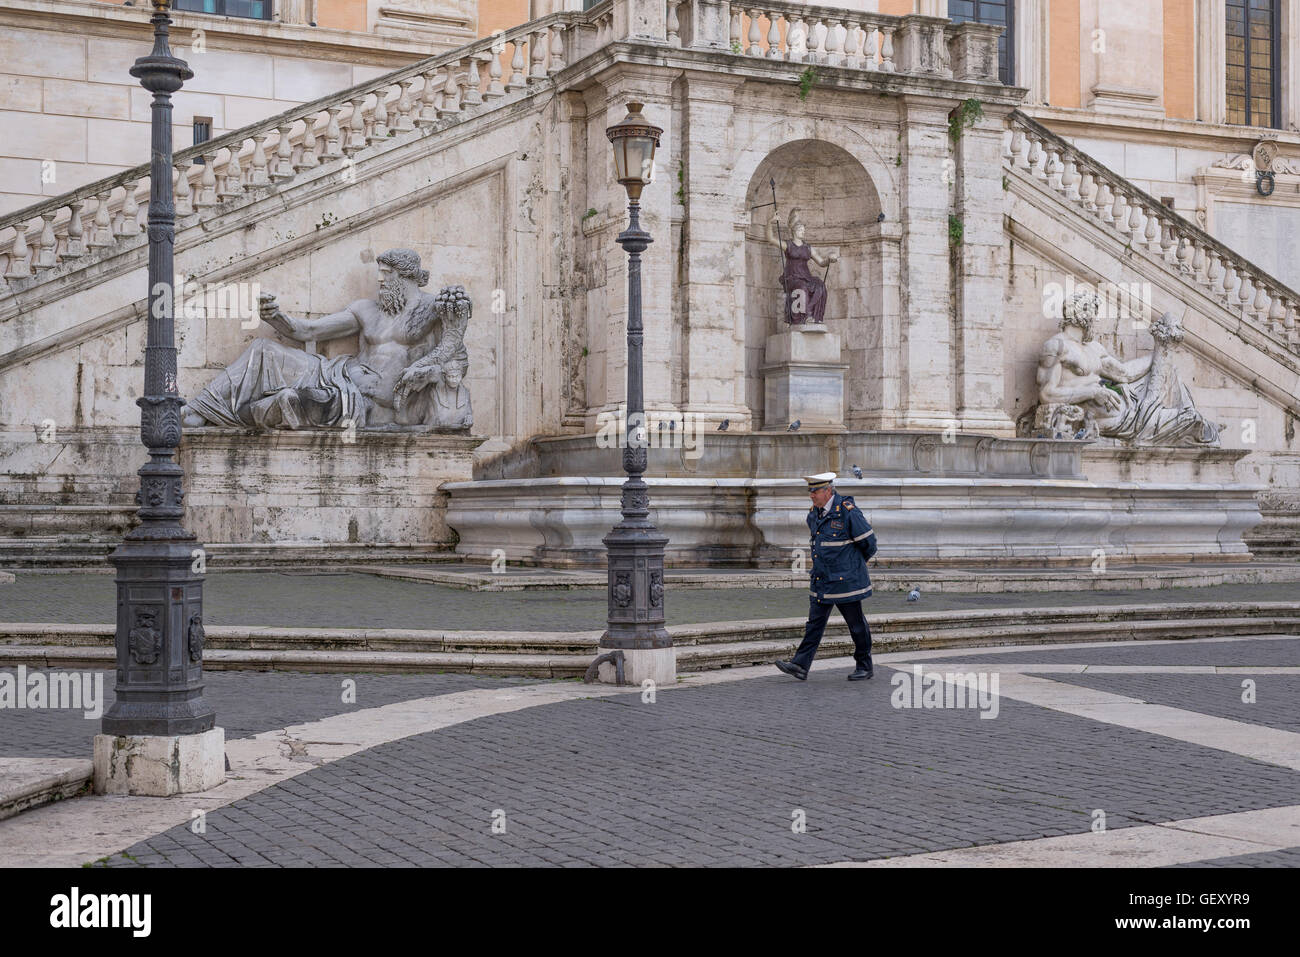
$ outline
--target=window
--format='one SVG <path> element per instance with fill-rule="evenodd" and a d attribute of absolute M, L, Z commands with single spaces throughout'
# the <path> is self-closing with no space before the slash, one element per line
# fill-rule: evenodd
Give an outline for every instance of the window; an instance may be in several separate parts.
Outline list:
<path fill-rule="evenodd" d="M 999 78 L 1004 85 L 1014 85 L 1014 0 L 949 0 L 948 13 L 952 22 L 957 23 L 969 21 L 1006 27 L 999 38 L 998 45 Z"/>
<path fill-rule="evenodd" d="M 238 17 L 264 20 L 270 20 L 272 13 L 272 0 L 175 0 L 173 7 L 179 11 L 195 12 L 223 16 Z"/>
<path fill-rule="evenodd" d="M 193 144 L 196 145 L 211 139 L 212 126 L 212 122 L 211 118 L 202 118 L 196 117 L 193 121 Z M 194 162 L 201 165 L 205 162 L 204 157 L 198 156 Z"/>
<path fill-rule="evenodd" d="M 1280 4 L 1277 0 L 1226 0 L 1226 122 L 1235 125 L 1281 128 L 1280 72 L 1279 68 Z"/>

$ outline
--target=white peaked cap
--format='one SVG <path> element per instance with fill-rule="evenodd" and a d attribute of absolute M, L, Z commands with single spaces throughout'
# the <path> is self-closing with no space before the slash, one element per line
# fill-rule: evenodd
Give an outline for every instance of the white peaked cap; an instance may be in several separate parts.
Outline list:
<path fill-rule="evenodd" d="M 803 476 L 803 480 L 808 484 L 810 490 L 815 490 L 827 486 L 832 485 L 836 478 L 836 473 L 832 472 L 825 472 L 812 475 Z"/>

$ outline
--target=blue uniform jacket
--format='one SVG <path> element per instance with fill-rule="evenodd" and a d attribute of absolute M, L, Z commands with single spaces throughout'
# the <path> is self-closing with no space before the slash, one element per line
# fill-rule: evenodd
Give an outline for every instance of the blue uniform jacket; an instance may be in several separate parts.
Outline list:
<path fill-rule="evenodd" d="M 828 503 L 825 518 L 818 520 L 815 506 L 808 511 L 807 520 L 811 535 L 812 557 L 810 596 L 820 604 L 832 604 L 853 602 L 871 596 L 872 588 L 866 563 L 877 551 L 876 537 L 867 519 L 854 504 L 852 497 L 841 497 L 837 492 Z"/>

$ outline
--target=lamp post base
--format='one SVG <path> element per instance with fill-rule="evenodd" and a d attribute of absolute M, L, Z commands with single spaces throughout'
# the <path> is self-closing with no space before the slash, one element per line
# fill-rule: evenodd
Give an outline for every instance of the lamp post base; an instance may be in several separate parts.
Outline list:
<path fill-rule="evenodd" d="M 121 794 L 159 796 L 205 791 L 223 783 L 225 778 L 224 728 L 216 727 L 203 733 L 167 736 L 157 735 L 114 736 L 101 734 L 94 737 L 93 786 L 95 794 Z"/>
<path fill-rule="evenodd" d="M 643 649 L 624 649 L 623 675 L 625 685 L 641 685 L 647 680 L 653 681 L 656 686 L 670 686 L 676 683 L 676 652 L 674 647 Z M 601 683 L 617 684 L 617 669 L 613 662 L 602 662 L 599 667 L 598 678 Z"/>

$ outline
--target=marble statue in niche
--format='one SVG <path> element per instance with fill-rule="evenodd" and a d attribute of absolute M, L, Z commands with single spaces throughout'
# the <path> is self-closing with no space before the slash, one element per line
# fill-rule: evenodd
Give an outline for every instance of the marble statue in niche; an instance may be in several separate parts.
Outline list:
<path fill-rule="evenodd" d="M 809 263 L 824 268 L 840 259 L 838 251 L 822 251 L 804 241 L 805 227 L 797 209 L 792 209 L 788 221 L 788 237 L 782 237 L 778 230 L 778 216 L 774 214 L 767 225 L 766 240 L 781 251 L 783 258 L 782 282 L 784 305 L 784 321 L 791 325 L 823 322 L 827 299 L 827 290 L 824 279 L 813 274 Z"/>

